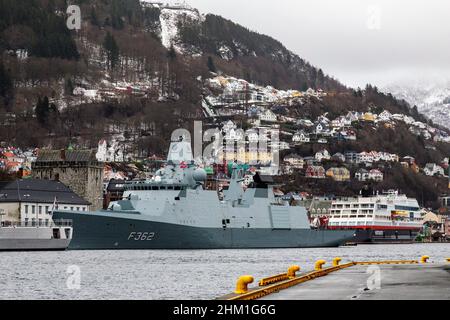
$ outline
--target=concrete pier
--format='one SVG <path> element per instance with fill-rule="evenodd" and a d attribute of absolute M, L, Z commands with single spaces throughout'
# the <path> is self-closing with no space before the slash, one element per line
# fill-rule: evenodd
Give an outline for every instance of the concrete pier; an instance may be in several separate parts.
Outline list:
<path fill-rule="evenodd" d="M 327 275 L 263 297 L 262 300 L 357 300 L 397 300 L 404 299 L 409 300 L 450 299 L 450 265 L 417 264 L 419 265 L 379 265 L 375 266 L 357 265 L 331 273 Z M 376 278 L 379 274 L 379 284 Z"/>
<path fill-rule="evenodd" d="M 259 281 L 259 287 L 248 288 L 254 281 L 253 277 L 248 275 L 239 278 L 235 291 L 217 299 L 226 300 L 357 300 L 432 300 L 439 299 L 450 300 L 450 263 L 429 263 L 430 256 L 422 256 L 420 260 L 363 261 L 359 262 L 349 262 L 341 264 L 341 258 L 337 257 L 333 259 L 332 266 L 322 267 L 328 263 L 324 260 L 316 260 L 314 271 L 298 273 L 300 266 L 291 266 L 286 273 L 268 277 Z M 445 260 L 450 262 L 450 257 Z"/>

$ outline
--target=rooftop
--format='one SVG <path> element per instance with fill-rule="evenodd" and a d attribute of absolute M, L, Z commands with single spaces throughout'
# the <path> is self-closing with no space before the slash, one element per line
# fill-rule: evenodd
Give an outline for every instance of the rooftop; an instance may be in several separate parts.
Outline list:
<path fill-rule="evenodd" d="M 0 182 L 0 203 L 23 202 L 48 203 L 53 203 L 55 200 L 59 203 L 79 205 L 90 205 L 90 203 L 76 194 L 61 182 L 50 180 L 28 179 L 18 180 L 11 182 Z"/>
<path fill-rule="evenodd" d="M 37 163 L 54 162 L 63 162 L 84 163 L 97 162 L 94 151 L 90 150 L 39 150 L 37 159 L 36 160 Z"/>

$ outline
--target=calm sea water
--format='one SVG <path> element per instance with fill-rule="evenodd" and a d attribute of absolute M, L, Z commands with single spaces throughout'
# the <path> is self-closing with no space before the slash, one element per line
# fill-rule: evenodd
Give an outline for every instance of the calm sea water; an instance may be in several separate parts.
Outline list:
<path fill-rule="evenodd" d="M 342 257 L 344 261 L 376 260 L 385 259 L 416 259 L 425 254 L 431 256 L 433 262 L 444 262 L 450 255 L 450 244 L 414 244 L 410 245 L 361 245 L 354 247 L 311 249 L 232 250 L 164 251 L 89 251 L 0 253 L 0 266 L 2 275 L 0 279 L 0 299 L 211 299 L 232 292 L 235 282 L 240 275 L 247 274 L 253 275 L 256 281 L 263 277 L 283 272 L 292 264 L 299 264 L 304 271 L 312 270 L 315 261 L 320 258 L 329 261 L 336 256 Z M 67 282 L 74 265 L 80 269 L 80 289 L 68 289 Z"/>

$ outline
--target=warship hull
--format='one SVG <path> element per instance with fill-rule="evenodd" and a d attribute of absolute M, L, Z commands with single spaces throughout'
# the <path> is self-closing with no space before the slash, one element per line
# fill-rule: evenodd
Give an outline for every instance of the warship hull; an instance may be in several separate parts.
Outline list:
<path fill-rule="evenodd" d="M 216 249 L 261 248 L 300 248 L 323 247 L 336 247 L 352 241 L 354 237 L 354 231 L 348 230 L 339 230 L 335 231 L 325 230 L 299 229 L 239 228 L 208 228 L 157 222 L 137 219 L 108 216 L 103 214 L 71 212 L 54 212 L 55 219 L 65 219 L 72 220 L 74 229 L 73 238 L 68 249 L 76 250 L 143 249 Z"/>

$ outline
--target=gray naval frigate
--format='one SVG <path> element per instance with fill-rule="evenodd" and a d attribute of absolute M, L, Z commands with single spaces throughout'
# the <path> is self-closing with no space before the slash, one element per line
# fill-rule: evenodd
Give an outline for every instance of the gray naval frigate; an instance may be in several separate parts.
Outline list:
<path fill-rule="evenodd" d="M 198 167 L 193 160 L 189 141 L 174 141 L 171 145 L 166 165 L 156 173 L 155 177 L 146 181 L 135 181 L 126 183 L 123 199 L 110 204 L 107 210 L 88 212 L 54 211 L 53 219 L 73 220 L 73 238 L 68 249 L 220 249 L 243 248 L 281 248 L 332 247 L 341 245 L 353 239 L 355 233 L 350 230 L 319 230 L 311 228 L 305 207 L 293 206 L 274 195 L 274 187 L 257 174 L 249 188 L 243 189 L 243 171 L 233 168 L 228 188 L 221 191 L 204 189 L 204 184 L 207 177 L 205 170 Z"/>

